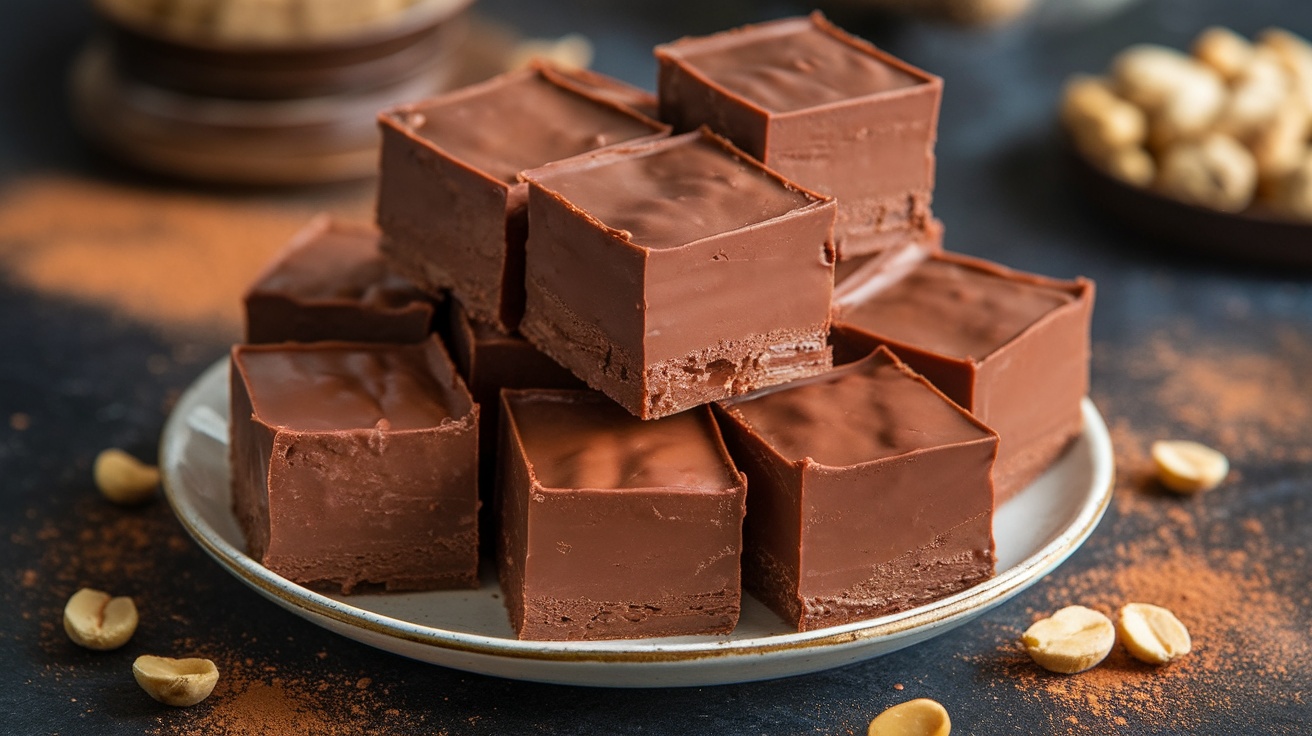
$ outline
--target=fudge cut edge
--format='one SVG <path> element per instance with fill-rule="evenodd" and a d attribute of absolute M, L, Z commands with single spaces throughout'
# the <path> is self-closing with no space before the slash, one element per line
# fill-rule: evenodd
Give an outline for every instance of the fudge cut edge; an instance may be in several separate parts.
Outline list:
<path fill-rule="evenodd" d="M 735 467 L 708 407 L 697 409 L 716 444 L 715 449 L 735 481 L 723 488 L 691 491 L 667 488 L 569 489 L 548 487 L 537 477 L 514 416 L 513 402 L 525 399 L 568 399 L 575 397 L 608 402 L 592 392 L 560 389 L 508 390 L 502 391 L 497 501 L 500 524 L 497 549 L 498 575 L 512 626 L 520 639 L 555 640 L 588 640 L 730 633 L 737 625 L 741 604 L 742 517 L 745 511 L 746 479 Z M 608 507 L 615 517 L 649 523 L 670 523 L 657 510 L 661 490 L 667 500 L 678 502 L 682 515 L 704 526 L 689 543 L 705 542 L 718 532 L 734 561 L 716 574 L 712 563 L 725 552 L 711 547 L 719 543 L 712 537 L 706 549 L 708 569 L 686 577 L 690 580 L 701 574 L 710 579 L 698 590 L 669 593 L 659 598 L 633 600 L 617 594 L 592 593 L 554 596 L 531 581 L 535 569 L 534 554 L 556 558 L 572 551 L 561 536 L 586 532 L 586 524 L 578 521 Z M 546 536 L 532 525 L 554 520 L 561 527 L 576 526 L 567 532 Z M 646 576 L 639 576 L 637 585 L 646 584 Z"/>
<path fill-rule="evenodd" d="M 1069 293 L 1074 299 L 1048 312 L 987 356 L 975 360 L 942 355 L 903 341 L 890 339 L 844 320 L 844 305 L 836 303 L 832 339 L 839 360 L 850 359 L 885 345 L 958 404 L 998 432 L 1001 438 L 994 474 L 995 495 L 998 505 L 1011 499 L 1049 468 L 1078 437 L 1083 425 L 1081 402 L 1089 390 L 1090 329 L 1096 285 L 1082 276 L 1066 281 L 1011 269 L 989 261 L 953 253 L 940 253 L 931 257 L 990 275 Z M 847 296 L 858 300 L 859 288 Z M 1031 366 L 1031 370 L 1019 370 L 1015 367 Z"/>
<path fill-rule="evenodd" d="M 528 305 L 519 331 L 537 348 L 642 419 L 657 418 L 727 397 L 821 373 L 832 366 L 827 305 L 831 298 L 833 258 L 829 238 L 834 200 L 801 187 L 749 158 L 726 140 L 704 128 L 696 132 L 636 146 L 623 146 L 527 172 L 533 232 L 529 249 L 526 284 Z M 789 189 L 805 194 L 811 202 L 759 223 L 701 238 L 681 247 L 654 249 L 629 241 L 627 232 L 613 230 L 534 177 L 536 173 L 579 172 L 628 156 L 691 143 L 695 139 L 707 141 Z M 744 243 L 772 243 L 766 247 L 783 247 L 816 240 L 816 256 L 829 271 L 824 284 L 816 283 L 815 318 L 793 319 L 793 325 L 735 333 L 675 356 L 648 360 L 648 299 L 680 262 L 703 263 L 708 267 L 734 267 L 724 253 L 744 250 Z M 754 291 L 762 303 L 776 301 L 780 295 Z M 725 314 L 701 315 L 690 312 L 691 319 L 723 319 Z M 561 265 L 584 263 L 589 267 L 587 273 Z M 685 287 L 694 276 L 684 274 L 678 279 Z M 807 259 L 800 250 L 793 256 L 799 264 Z M 682 308 L 695 309 L 688 299 L 680 301 Z"/>
<path fill-rule="evenodd" d="M 476 462 L 478 409 L 438 340 L 434 336 L 426 342 L 404 348 L 421 348 L 436 379 L 461 401 L 465 411 L 429 428 L 393 430 L 381 429 L 311 430 L 272 425 L 257 416 L 240 355 L 246 352 L 312 351 L 318 349 L 388 350 L 390 346 L 361 343 L 327 342 L 310 345 L 236 345 L 230 352 L 230 466 L 232 470 L 232 507 L 252 558 L 295 583 L 317 587 L 336 587 L 348 595 L 359 585 L 380 585 L 389 590 L 419 590 L 478 587 Z M 425 532 L 417 545 L 409 540 L 362 544 L 360 549 L 281 551 L 280 524 L 313 524 L 318 520 L 313 509 L 297 514 L 274 479 L 307 481 L 313 487 L 327 474 L 341 471 L 329 465 L 354 453 L 366 456 L 365 476 L 400 474 L 401 489 L 413 491 L 401 502 L 425 506 L 439 530 Z M 406 483 L 405 474 L 414 469 L 387 461 L 400 455 L 428 457 L 438 450 L 456 460 L 432 471 L 434 476 Z M 327 543 L 333 546 L 342 540 L 332 534 Z M 319 490 L 330 496 L 334 490 L 326 485 Z"/>
<path fill-rule="evenodd" d="M 932 195 L 935 175 L 934 149 L 943 79 L 918 68 L 837 27 L 817 11 L 808 16 L 751 25 L 702 37 L 686 38 L 657 47 L 661 119 L 670 121 L 678 133 L 704 123 L 771 167 L 798 182 L 839 198 L 835 235 L 838 260 L 875 253 L 909 243 L 933 241 Z M 701 49 L 729 52 L 751 36 L 784 36 L 809 27 L 837 42 L 919 80 L 919 84 L 855 96 L 848 99 L 790 111 L 772 111 L 719 83 L 701 71 L 686 57 Z M 843 120 L 836 128 L 846 132 L 839 138 L 817 147 L 815 117 L 828 115 Z M 869 116 L 876 108 L 888 119 L 886 129 L 869 130 Z M 897 166 L 866 160 L 872 155 L 896 160 Z M 837 178 L 835 171 L 850 170 L 851 176 Z M 874 168 L 886 174 L 875 177 L 867 175 Z M 887 176 L 890 169 L 902 172 L 897 176 Z"/>
<path fill-rule="evenodd" d="M 425 105 L 439 99 L 446 103 L 478 95 L 511 81 L 536 75 L 552 85 L 649 127 L 651 133 L 633 140 L 655 139 L 668 135 L 669 127 L 589 86 L 538 62 L 529 68 L 471 85 L 431 100 L 403 104 L 381 111 L 377 117 L 382 139 L 377 218 L 382 232 L 381 249 L 398 271 L 434 295 L 448 289 L 464 300 L 465 306 L 475 318 L 508 332 L 514 330 L 523 311 L 522 289 L 526 191 L 523 182 L 506 183 L 465 162 L 414 131 L 402 120 L 411 115 L 422 115 Z"/>
<path fill-rule="evenodd" d="M 995 558 L 992 531 L 992 486 L 988 470 L 997 454 L 998 435 L 882 347 L 869 357 L 803 383 L 819 383 L 834 377 L 860 372 L 879 363 L 889 364 L 933 394 L 982 433 L 980 437 L 839 467 L 826 465 L 807 457 L 797 460 L 786 457 L 734 407 L 734 400 L 713 405 L 732 455 L 749 478 L 753 490 L 744 527 L 743 577 L 745 587 L 800 632 L 834 626 L 907 610 L 970 588 L 994 575 Z M 865 568 L 849 579 L 830 586 L 808 574 L 808 557 L 824 554 L 819 530 L 811 524 L 832 511 L 830 504 L 851 502 L 855 488 L 871 513 L 893 513 L 880 490 L 890 487 L 908 489 L 939 488 L 936 502 L 954 509 L 962 484 L 960 465 L 986 468 L 971 491 L 979 495 L 980 513 L 966 512 L 921 545 Z M 876 516 L 874 526 L 835 535 L 858 544 L 860 539 L 879 535 Z M 830 545 L 830 555 L 852 556 Z M 924 585 L 907 585 L 916 578 L 926 578 Z M 934 557 L 925 559 L 924 551 L 932 549 Z M 915 508 L 903 509 L 915 517 Z M 926 494 L 918 491 L 917 502 Z"/>

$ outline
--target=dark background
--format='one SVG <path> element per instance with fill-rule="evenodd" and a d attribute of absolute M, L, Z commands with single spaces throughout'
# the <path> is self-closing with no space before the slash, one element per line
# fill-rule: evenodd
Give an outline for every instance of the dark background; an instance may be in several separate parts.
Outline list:
<path fill-rule="evenodd" d="M 838 23 L 945 79 L 935 212 L 947 225 L 946 247 L 1055 276 L 1085 275 L 1098 281 L 1093 396 L 1114 430 L 1119 482 L 1113 508 L 1089 542 L 1052 576 L 980 620 L 911 649 L 846 668 L 785 680 L 711 688 L 660 690 L 593 690 L 499 680 L 411 662 L 327 633 L 273 606 L 228 576 L 185 537 L 163 501 L 128 511 L 103 503 L 90 482 L 90 462 L 103 447 L 120 446 L 150 459 L 170 403 L 232 340 L 228 330 L 169 331 L 89 301 L 43 292 L 0 260 L 0 717 L 0 734 L 80 733 L 829 734 L 863 733 L 869 720 L 888 705 L 922 695 L 944 702 L 961 734 L 1130 733 L 1308 733 L 1312 728 L 1312 624 L 1309 611 L 1312 469 L 1312 294 L 1304 273 L 1247 267 L 1241 260 L 1215 262 L 1126 230 L 1087 206 L 1073 189 L 1053 114 L 1062 79 L 1074 71 L 1100 71 L 1117 49 L 1145 40 L 1183 48 L 1204 26 L 1223 23 L 1246 35 L 1275 24 L 1312 36 L 1312 5 L 1301 0 L 1143 0 L 1112 16 L 1079 19 L 1069 3 L 1051 0 L 1040 15 L 1009 28 L 974 31 L 865 15 L 853 3 L 831 10 Z M 0 12 L 0 199 L 31 178 L 53 174 L 129 188 L 162 186 L 99 158 L 75 136 L 63 96 L 68 60 L 91 31 L 91 14 L 74 0 L 8 0 Z M 537 36 L 584 32 L 596 46 L 595 68 L 648 87 L 654 85 L 653 43 L 810 9 L 793 3 L 594 2 L 483 0 L 478 11 Z M 1014 639 L 1036 617 L 1073 602 L 1109 608 L 1154 593 L 1194 629 L 1196 653 L 1160 671 L 1128 663 L 1122 654 L 1092 673 L 1066 678 L 1038 674 L 1016 651 Z M 1225 486 L 1200 498 L 1183 500 L 1163 494 L 1144 478 L 1146 443 L 1169 435 L 1201 439 L 1230 453 L 1236 472 Z M 131 594 L 143 611 L 143 626 L 125 650 L 107 654 L 84 652 L 67 641 L 58 623 L 63 602 L 83 584 Z M 226 675 L 214 697 L 193 710 L 170 710 L 151 701 L 131 681 L 130 662 L 138 653 L 185 653 L 214 657 Z M 306 209 L 367 199 L 368 192 L 349 187 L 256 195 L 269 205 Z M 217 199 L 252 196 L 198 190 Z M 0 245 L 18 236 L 0 229 Z"/>

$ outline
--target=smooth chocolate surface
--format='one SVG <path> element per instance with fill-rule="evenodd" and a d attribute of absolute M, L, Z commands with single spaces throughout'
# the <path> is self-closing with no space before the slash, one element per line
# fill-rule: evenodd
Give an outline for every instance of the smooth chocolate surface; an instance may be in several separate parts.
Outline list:
<path fill-rule="evenodd" d="M 554 488 L 599 488 L 618 489 L 665 488 L 714 491 L 735 485 L 739 480 L 724 458 L 715 426 L 706 422 L 705 412 L 682 413 L 651 422 L 637 421 L 619 406 L 602 400 L 586 403 L 586 411 L 580 411 L 580 403 L 575 397 L 550 397 L 518 402 L 513 409 L 523 448 L 542 486 Z"/>
<path fill-rule="evenodd" d="M 834 203 L 778 177 L 707 131 L 621 148 L 525 172 L 530 187 L 526 282 L 528 301 L 522 332 L 536 346 L 639 417 L 652 418 L 827 369 L 830 359 L 817 337 L 825 332 L 834 269 L 829 239 Z"/>
<path fill-rule="evenodd" d="M 404 590 L 476 586 L 478 557 L 476 451 L 478 410 L 436 338 L 424 343 L 402 346 L 355 343 L 328 343 L 237 346 L 232 352 L 231 446 L 234 511 L 244 531 L 251 555 L 277 574 L 300 584 L 338 587 L 347 594 L 362 585 Z"/>
<path fill-rule="evenodd" d="M 1089 331 L 1094 285 L 1086 280 L 1064 281 L 1017 272 L 984 261 L 948 254 L 890 261 L 864 274 L 864 283 L 849 279 L 835 303 L 834 345 L 840 360 L 854 359 L 883 344 L 1002 436 L 994 480 L 999 503 L 1010 498 L 1042 472 L 1081 430 L 1080 401 L 1088 391 Z"/>
<path fill-rule="evenodd" d="M 814 24 L 779 27 L 779 33 L 744 33 L 737 44 L 730 34 L 720 48 L 706 47 L 688 52 L 684 57 L 701 72 L 726 88 L 774 112 L 794 111 L 921 84 L 924 80 L 896 66 L 887 63 Z M 734 52 L 722 53 L 723 48 L 730 46 Z"/>
<path fill-rule="evenodd" d="M 434 311 L 432 302 L 409 281 L 389 270 L 378 249 L 379 234 L 374 228 L 337 222 L 327 216 L 318 216 L 302 229 L 256 280 L 245 296 L 247 343 L 332 340 L 370 342 L 417 342 L 428 338 Z"/>
<path fill-rule="evenodd" d="M 592 217 L 618 237 L 636 245 L 654 249 L 678 248 L 705 238 L 744 228 L 785 215 L 815 202 L 815 196 L 781 184 L 780 180 L 744 159 L 725 155 L 725 149 L 708 138 L 691 138 L 684 145 L 655 147 L 641 155 L 619 158 L 589 170 L 588 176 L 557 176 L 534 173 L 535 180 Z"/>
<path fill-rule="evenodd" d="M 596 100 L 538 74 L 519 74 L 480 90 L 479 94 L 456 94 L 409 108 L 399 123 L 462 163 L 510 186 L 514 185 L 519 172 L 612 144 L 650 135 L 654 128 L 638 116 L 627 115 L 615 107 L 597 104 Z"/>
<path fill-rule="evenodd" d="M 379 122 L 383 135 L 378 210 L 385 254 L 400 271 L 434 293 L 450 288 L 475 318 L 513 332 L 523 309 L 523 259 L 526 189 L 516 178 L 522 170 L 622 142 L 664 136 L 669 128 L 543 66 L 506 74 L 435 99 L 400 106 L 380 113 Z"/>
<path fill-rule="evenodd" d="M 592 70 L 583 68 L 570 68 L 556 67 L 556 72 L 594 95 L 628 107 L 652 119 L 657 119 L 659 114 L 658 98 L 654 93 Z"/>
<path fill-rule="evenodd" d="M 736 626 L 741 600 L 740 567 L 745 481 L 733 466 L 707 407 L 644 423 L 592 391 L 504 391 L 499 480 L 501 528 L 498 559 L 500 577 L 512 623 L 520 639 L 599 639 L 727 633 Z"/>
<path fill-rule="evenodd" d="M 856 324 L 896 341 L 913 343 L 927 350 L 960 359 L 983 359 L 1010 342 L 1045 315 L 1062 306 L 1074 302 L 1077 296 L 1069 291 L 1044 287 L 1029 281 L 1004 278 L 996 273 L 964 267 L 956 261 L 928 259 L 902 278 L 855 301 L 850 309 L 843 310 L 844 321 Z"/>
<path fill-rule="evenodd" d="M 838 198 L 835 242 L 840 260 L 924 240 L 932 222 L 930 203 L 934 178 L 934 146 L 942 81 L 839 30 L 817 13 L 805 18 L 794 18 L 745 27 L 701 38 L 687 38 L 658 47 L 660 116 L 681 132 L 706 124 L 764 163 L 805 186 Z"/>
<path fill-rule="evenodd" d="M 744 583 L 768 605 L 801 631 L 841 624 L 907 609 L 962 590 L 993 575 L 991 467 L 999 444 L 996 435 L 882 348 L 859 362 L 820 376 L 719 404 L 716 411 L 731 453 L 751 484 L 744 535 Z"/>

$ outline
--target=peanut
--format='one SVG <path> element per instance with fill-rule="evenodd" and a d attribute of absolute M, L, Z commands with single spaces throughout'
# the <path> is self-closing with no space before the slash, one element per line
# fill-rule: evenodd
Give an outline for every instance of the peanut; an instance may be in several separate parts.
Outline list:
<path fill-rule="evenodd" d="M 1290 96 L 1291 80 L 1280 60 L 1269 48 L 1258 48 L 1251 61 L 1234 81 L 1232 91 L 1217 120 L 1218 129 L 1240 138 L 1249 138 L 1270 123 Z"/>
<path fill-rule="evenodd" d="M 160 480 L 160 474 L 157 468 L 145 464 L 123 451 L 112 447 L 99 453 L 93 464 L 93 477 L 100 492 L 109 500 L 115 503 L 127 505 L 142 503 L 152 497 Z"/>
<path fill-rule="evenodd" d="M 1153 442 L 1151 454 L 1156 464 L 1158 480 L 1167 488 L 1180 494 L 1190 494 L 1213 489 L 1225 478 L 1229 471 L 1228 459 L 1221 453 L 1197 442 L 1179 440 Z"/>
<path fill-rule="evenodd" d="M 1068 606 L 1057 611 L 1051 617 L 1035 622 L 1022 636 L 1021 641 L 1030 657 L 1042 668 L 1058 673 L 1073 674 L 1086 670 L 1098 664 L 1109 654 L 1115 644 L 1115 629 L 1110 619 L 1100 612 L 1081 606 Z"/>
<path fill-rule="evenodd" d="M 1144 603 L 1131 603 L 1119 609 L 1117 627 L 1121 641 L 1132 656 L 1144 662 L 1152 664 L 1164 664 L 1189 653 L 1191 649 L 1191 640 L 1187 629 L 1171 611 L 1161 607 Z"/>
<path fill-rule="evenodd" d="M 139 685 L 155 700 L 170 706 L 187 707 L 201 702 L 211 694 L 219 678 L 219 671 L 211 660 L 198 658 L 178 659 L 148 655 L 137 657 L 133 664 L 133 674 Z"/>
<path fill-rule="evenodd" d="M 1171 146 L 1162 154 L 1156 186 L 1164 193 L 1182 201 L 1222 211 L 1237 212 L 1248 206 L 1255 194 L 1257 181 L 1257 166 L 1252 154 L 1232 137 L 1219 133 L 1211 133 L 1199 141 L 1182 141 Z"/>
<path fill-rule="evenodd" d="M 1304 150 L 1300 163 L 1292 170 L 1274 183 L 1270 201 L 1277 212 L 1299 219 L 1312 220 L 1312 151 Z"/>
<path fill-rule="evenodd" d="M 1150 186 L 1156 177 L 1156 166 L 1150 154 L 1140 146 L 1133 146 L 1118 149 L 1109 153 L 1100 161 L 1094 161 L 1109 174 L 1133 186 L 1144 187 Z"/>
<path fill-rule="evenodd" d="M 67 602 L 64 611 L 63 622 L 66 633 L 73 642 L 86 648 L 102 651 L 117 649 L 127 643 L 135 632 L 139 619 L 133 600 L 128 597 L 112 597 L 104 592 L 84 587 L 75 593 Z"/>
<path fill-rule="evenodd" d="M 950 718 L 945 708 L 939 702 L 926 698 L 921 698 L 901 703 L 887 709 L 869 723 L 867 736 L 949 736 L 951 729 Z"/>
<path fill-rule="evenodd" d="M 1307 110 L 1295 100 L 1286 99 L 1270 122 L 1253 137 L 1251 146 L 1257 166 L 1260 181 L 1264 187 L 1269 187 L 1271 183 L 1286 177 L 1301 165 L 1306 152 L 1309 121 Z"/>
<path fill-rule="evenodd" d="M 1202 32 L 1195 40 L 1192 50 L 1195 57 L 1215 70 L 1226 80 L 1231 80 L 1238 76 L 1248 64 L 1254 53 L 1253 45 L 1246 39 L 1229 29 L 1221 27 L 1211 27 Z"/>
<path fill-rule="evenodd" d="M 1273 28 L 1262 32 L 1258 37 L 1258 47 L 1270 49 L 1282 62 L 1292 81 L 1292 91 L 1308 111 L 1312 113 L 1312 46 L 1305 39 L 1282 29 Z"/>
<path fill-rule="evenodd" d="M 1060 116 L 1082 153 L 1095 160 L 1106 158 L 1110 152 L 1129 146 L 1138 146 L 1144 141 L 1147 127 L 1146 117 L 1141 110 L 1115 95 L 1105 80 L 1092 77 L 1075 77 L 1066 84 Z"/>

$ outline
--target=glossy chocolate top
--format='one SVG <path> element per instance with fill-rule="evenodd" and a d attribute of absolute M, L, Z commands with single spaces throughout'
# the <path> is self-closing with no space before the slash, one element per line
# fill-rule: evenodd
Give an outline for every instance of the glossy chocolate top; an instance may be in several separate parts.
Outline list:
<path fill-rule="evenodd" d="M 447 419 L 464 416 L 469 410 L 468 401 L 434 374 L 428 345 L 388 346 L 336 343 L 239 347 L 234 355 L 247 381 L 256 418 L 270 425 L 303 431 L 324 431 L 380 428 L 394 430 L 433 428 Z"/>
<path fill-rule="evenodd" d="M 561 197 L 634 245 L 655 249 L 672 248 L 776 218 L 821 199 L 787 184 L 709 134 L 698 132 L 634 147 L 575 166 L 544 168 L 526 176 Z"/>
<path fill-rule="evenodd" d="M 795 463 L 807 458 L 831 467 L 844 467 L 906 454 L 914 451 L 985 438 L 990 433 L 884 350 L 879 351 L 867 358 L 824 376 L 726 404 L 784 458 Z"/>
<path fill-rule="evenodd" d="M 537 70 L 506 74 L 489 81 L 394 113 L 396 121 L 466 164 L 510 185 L 521 171 L 606 146 L 660 132 L 660 125 L 556 83 L 551 77 Z"/>
<path fill-rule="evenodd" d="M 348 301 L 383 307 L 402 306 L 426 298 L 411 283 L 388 269 L 378 249 L 379 233 L 372 228 L 343 225 L 324 218 L 309 225 L 278 258 L 265 274 L 252 286 L 251 294 L 281 295 L 301 301 Z"/>
<path fill-rule="evenodd" d="M 575 391 L 505 392 L 515 426 L 537 479 L 544 487 L 566 489 L 582 488 L 601 489 L 674 488 L 690 490 L 721 490 L 738 485 L 709 412 L 703 407 L 661 419 L 644 421 L 636 418 L 610 400 L 592 392 Z"/>
<path fill-rule="evenodd" d="M 1075 295 L 1054 286 L 1045 285 L 1023 275 L 933 256 L 922 262 L 903 277 L 861 296 L 860 300 L 846 306 L 839 321 L 859 327 L 881 337 L 959 359 L 982 359 L 1002 347 L 1046 314 L 1075 300 Z"/>
<path fill-rule="evenodd" d="M 704 38 L 678 42 L 662 48 L 667 53 L 675 53 L 711 81 L 772 112 L 788 112 L 916 85 L 926 81 L 874 55 L 865 47 L 826 23 L 815 18 L 798 18 L 749 27 Z"/>

